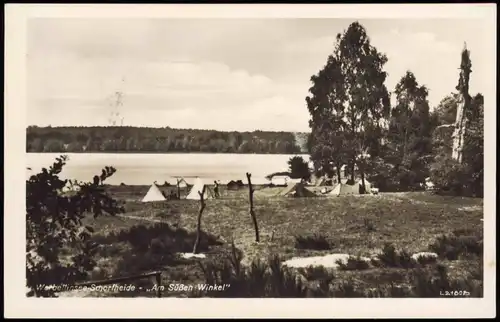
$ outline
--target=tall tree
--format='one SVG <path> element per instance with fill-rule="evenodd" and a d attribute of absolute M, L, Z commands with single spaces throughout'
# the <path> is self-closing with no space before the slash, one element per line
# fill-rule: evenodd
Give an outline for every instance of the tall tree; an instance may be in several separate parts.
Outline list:
<path fill-rule="evenodd" d="M 394 172 L 393 176 L 397 177 L 401 188 L 405 189 L 414 187 L 425 179 L 428 175 L 428 164 L 432 151 L 431 129 L 427 88 L 418 84 L 413 72 L 407 71 L 396 86 L 395 91 L 397 103 L 392 110 L 389 128 L 389 154 L 386 158 L 394 167 Z"/>
<path fill-rule="evenodd" d="M 337 63 L 331 54 L 325 66 L 318 74 L 311 77 L 311 81 L 313 85 L 309 90 L 312 95 L 305 98 L 311 118 L 309 122 L 311 133 L 308 143 L 309 152 L 317 173 L 321 175 L 330 174 L 334 167 L 338 168 L 337 174 L 339 177 L 340 166 L 345 160 L 343 145 L 343 136 L 346 130 L 342 121 L 343 113 L 343 108 L 342 101 L 334 97 L 343 94 L 342 85 L 338 82 L 331 82 L 335 79 L 342 79 L 340 64 Z"/>
<path fill-rule="evenodd" d="M 311 157 L 316 164 L 333 162 L 338 165 L 345 160 L 350 167 L 351 181 L 355 179 L 354 169 L 356 164 L 365 164 L 358 157 L 362 155 L 372 154 L 378 147 L 378 142 L 381 137 L 382 127 L 390 112 L 390 105 L 389 94 L 384 84 L 387 74 L 383 70 L 383 66 L 387 61 L 387 57 L 381 53 L 371 44 L 364 27 L 359 22 L 353 22 L 342 34 L 338 34 L 333 54 L 329 56 L 326 64 L 319 73 L 311 78 L 313 85 L 310 90 L 311 95 L 306 100 L 311 117 L 310 124 L 312 133 L 311 146 Z M 365 185 L 363 168 L 359 167 L 363 186 Z"/>
<path fill-rule="evenodd" d="M 454 124 L 446 124 L 450 117 L 439 122 L 441 125 L 436 128 L 435 134 L 436 156 L 431 168 L 431 177 L 438 191 L 461 195 L 482 196 L 483 192 L 484 146 L 484 98 L 482 94 L 478 94 L 473 97 L 470 96 L 468 86 L 471 69 L 470 53 L 465 47 L 462 52 L 459 84 L 456 88 L 458 93 L 453 95 L 453 99 L 449 99 L 448 113 L 444 114 L 451 116 L 456 115 Z M 450 148 L 445 142 L 451 139 L 453 144 Z M 443 128 L 453 130 L 453 133 L 442 131 Z"/>

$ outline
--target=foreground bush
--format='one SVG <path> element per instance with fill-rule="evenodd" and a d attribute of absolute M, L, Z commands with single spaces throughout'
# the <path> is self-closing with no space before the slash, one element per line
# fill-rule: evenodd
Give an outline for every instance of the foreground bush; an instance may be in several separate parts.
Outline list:
<path fill-rule="evenodd" d="M 341 270 L 364 270 L 370 268 L 370 264 L 366 261 L 365 260 L 358 257 L 350 256 L 345 264 L 342 260 L 337 261 L 338 267 Z"/>
<path fill-rule="evenodd" d="M 419 271 L 414 277 L 412 282 L 413 286 L 413 293 L 415 296 L 424 298 L 427 297 L 448 296 L 449 292 L 459 292 L 454 296 L 473 297 L 483 297 L 483 281 L 476 279 L 474 275 L 470 274 L 465 278 L 450 279 L 447 268 L 442 265 L 437 265 L 436 270 L 432 272 Z M 462 294 L 465 290 L 468 294 Z"/>
<path fill-rule="evenodd" d="M 290 270 L 281 266 L 281 262 L 277 256 L 270 257 L 267 263 L 259 261 L 253 261 L 249 268 L 241 266 L 242 254 L 232 243 L 232 250 L 230 255 L 222 263 L 218 264 L 211 262 L 204 265 L 200 264 L 205 275 L 206 283 L 211 285 L 218 284 L 218 285 L 229 284 L 230 286 L 225 292 L 207 292 L 205 296 L 212 297 L 287 297 L 292 298 L 301 297 L 305 297 L 307 289 L 297 275 Z"/>
<path fill-rule="evenodd" d="M 412 258 L 410 254 L 404 250 L 399 251 L 399 252 L 395 249 L 394 245 L 386 244 L 383 249 L 382 253 L 377 256 L 377 259 L 371 262 L 376 266 L 381 267 L 404 268 L 413 268 L 417 266 L 418 262 Z"/>
<path fill-rule="evenodd" d="M 295 248 L 299 249 L 320 250 L 327 250 L 331 249 L 331 245 L 330 243 L 324 235 L 319 234 L 315 234 L 311 236 L 305 236 L 301 235 L 295 236 Z"/>
<path fill-rule="evenodd" d="M 190 232 L 182 228 L 175 228 L 166 223 L 156 223 L 152 225 L 135 225 L 130 228 L 116 232 L 112 232 L 105 235 L 97 235 L 92 238 L 100 246 L 99 253 L 102 257 L 109 257 L 116 255 L 119 259 L 114 268 L 112 274 L 114 276 L 125 276 L 136 275 L 155 270 L 163 270 L 181 264 L 185 261 L 177 257 L 178 253 L 183 253 L 192 252 L 196 236 L 196 232 Z M 212 246 L 218 246 L 222 244 L 217 238 L 202 231 L 199 246 L 200 252 L 208 252 Z M 151 288 L 154 283 L 150 280 L 139 281 L 143 284 L 143 288 Z M 128 296 L 133 296 L 133 294 L 128 294 Z"/>
<path fill-rule="evenodd" d="M 87 278 L 89 273 L 95 266 L 96 244 L 89 241 L 93 229 L 83 225 L 82 220 L 91 213 L 96 217 L 103 214 L 115 215 L 123 210 L 114 199 L 105 193 L 102 183 L 114 173 L 115 169 L 111 167 L 106 167 L 100 176 L 95 175 L 92 182 L 71 182 L 58 178 L 67 160 L 67 156 L 61 156 L 49 169 L 43 168 L 41 172 L 30 177 L 26 182 L 26 282 L 29 289 L 27 296 L 46 297 L 57 297 L 53 289 L 39 288 L 40 285 L 49 285 L 72 284 Z M 72 247 L 74 255 L 67 259 L 63 258 L 63 249 L 69 245 Z M 69 182 L 72 189 L 67 190 Z"/>
<path fill-rule="evenodd" d="M 242 254 L 233 245 L 231 254 L 218 264 L 212 262 L 202 265 L 206 284 L 231 285 L 224 291 L 191 293 L 191 297 L 204 297 L 243 298 L 258 297 L 291 298 L 318 297 L 441 297 L 447 292 L 454 290 L 461 290 L 469 293 L 462 296 L 482 297 L 483 290 L 482 271 L 479 267 L 467 275 L 460 278 L 451 278 L 446 268 L 441 265 L 434 265 L 406 270 L 409 280 L 397 283 L 393 282 L 387 284 L 369 285 L 357 282 L 353 277 L 341 278 L 323 267 L 309 267 L 295 270 L 282 265 L 278 256 L 274 255 L 269 258 L 267 262 L 255 261 L 248 267 L 241 266 Z M 388 265 L 398 264 L 400 268 L 409 266 L 410 261 L 398 259 L 397 255 L 384 262 Z M 388 246 L 387 253 L 392 253 Z"/>
<path fill-rule="evenodd" d="M 460 257 L 467 258 L 473 256 L 478 256 L 482 258 L 483 254 L 483 239 L 481 235 L 476 235 L 462 234 L 465 232 L 456 231 L 451 234 L 438 237 L 436 241 L 429 246 L 430 250 L 438 254 L 442 258 L 450 260 L 456 260 L 462 258 Z"/>

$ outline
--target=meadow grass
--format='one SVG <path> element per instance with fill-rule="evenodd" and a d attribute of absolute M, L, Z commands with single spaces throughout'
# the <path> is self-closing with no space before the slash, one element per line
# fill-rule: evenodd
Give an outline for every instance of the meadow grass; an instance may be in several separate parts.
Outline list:
<path fill-rule="evenodd" d="M 203 232 L 201 252 L 207 255 L 206 259 L 185 260 L 174 256 L 179 252 L 190 252 L 194 243 L 199 201 L 177 200 L 142 204 L 141 199 L 149 186 L 114 186 L 108 188 L 112 195 L 123 202 L 127 212 L 119 217 L 88 218 L 86 223 L 94 227 L 94 240 L 101 245 L 98 262 L 105 277 L 133 274 L 156 269 L 164 269 L 163 285 L 176 283 L 189 284 L 208 282 L 223 278 L 219 282 L 231 281 L 235 285 L 229 293 L 208 294 L 179 292 L 166 292 L 164 296 L 219 296 L 234 297 L 267 296 L 282 297 L 355 296 L 381 297 L 392 296 L 440 296 L 436 292 L 456 283 L 469 288 L 474 296 L 479 296 L 482 280 L 482 199 L 444 197 L 418 193 L 403 193 L 357 196 L 302 198 L 275 197 L 281 188 L 263 188 L 256 191 L 254 198 L 254 207 L 259 225 L 261 242 L 256 243 L 253 225 L 249 212 L 248 188 L 235 191 L 222 191 L 222 199 L 207 200 L 201 227 Z M 321 255 L 331 253 L 354 254 L 346 265 L 333 272 L 334 279 L 319 268 L 312 268 L 307 277 L 295 268 L 265 277 L 263 272 L 292 257 Z M 410 254 L 431 251 L 438 253 L 439 258 L 437 262 L 419 263 L 411 260 Z M 255 290 L 243 285 L 259 280 L 275 288 Z M 368 266 L 359 260 L 360 256 L 380 259 Z M 286 284 L 283 289 L 266 279 L 276 278 Z M 233 267 L 236 260 L 247 270 L 245 274 Z M 155 296 L 143 291 L 129 296 Z M 439 272 L 440 267 L 445 267 L 446 273 Z M 299 277 L 300 285 L 292 283 Z M 151 286 L 152 281 L 141 282 Z M 239 254 L 235 259 L 234 248 Z M 168 193 L 169 187 L 161 187 Z M 236 292 L 237 284 L 242 291 Z"/>

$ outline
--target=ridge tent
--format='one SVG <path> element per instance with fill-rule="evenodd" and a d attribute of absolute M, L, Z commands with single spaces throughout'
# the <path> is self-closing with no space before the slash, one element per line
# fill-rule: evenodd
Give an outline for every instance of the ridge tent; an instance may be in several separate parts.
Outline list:
<path fill-rule="evenodd" d="M 293 197 L 314 197 L 317 195 L 316 194 L 306 188 L 302 182 L 294 182 L 290 184 L 279 193 L 280 196 Z"/>
<path fill-rule="evenodd" d="M 354 185 L 349 185 L 344 183 L 340 183 L 336 185 L 332 191 L 327 194 L 333 196 L 346 195 L 355 195 L 359 194 L 360 185 L 357 181 Z"/>
<path fill-rule="evenodd" d="M 193 186 L 191 190 L 185 199 L 192 200 L 200 200 L 200 196 L 199 193 L 203 191 L 203 187 L 205 187 L 204 199 L 213 199 L 214 197 L 211 190 L 210 190 L 208 186 L 206 186 L 200 178 L 196 178 Z"/>
<path fill-rule="evenodd" d="M 179 188 L 184 188 L 188 187 L 188 185 L 184 178 L 180 178 L 180 180 L 179 178 L 177 184 Z"/>
<path fill-rule="evenodd" d="M 144 197 L 143 196 L 142 202 L 147 202 L 162 201 L 166 201 L 166 198 L 162 191 L 160 190 L 156 184 L 157 183 L 153 183 Z"/>
<path fill-rule="evenodd" d="M 320 177 L 322 178 L 318 178 L 315 183 L 315 186 L 318 187 L 328 186 L 329 185 L 328 182 L 329 180 L 330 182 L 333 180 L 329 179 L 325 178 L 326 177 Z"/>

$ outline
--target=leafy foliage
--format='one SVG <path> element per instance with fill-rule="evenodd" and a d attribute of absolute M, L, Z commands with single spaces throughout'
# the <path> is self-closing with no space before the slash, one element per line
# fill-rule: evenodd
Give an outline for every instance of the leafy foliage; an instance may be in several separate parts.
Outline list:
<path fill-rule="evenodd" d="M 301 235 L 295 236 L 295 248 L 300 249 L 323 250 L 327 250 L 331 249 L 331 245 L 326 236 L 317 233 L 313 235 L 307 235 L 305 236 Z"/>
<path fill-rule="evenodd" d="M 60 156 L 49 169 L 43 168 L 41 172 L 30 177 L 26 182 L 26 199 L 27 205 L 26 228 L 26 264 L 27 286 L 30 290 L 27 295 L 34 296 L 55 297 L 54 290 L 39 287 L 43 285 L 50 285 L 71 284 L 86 278 L 88 271 L 92 270 L 96 264 L 92 257 L 97 251 L 97 245 L 90 240 L 93 229 L 82 224 L 82 219 L 91 213 L 96 217 L 103 214 L 114 215 L 123 211 L 116 201 L 106 194 L 101 184 L 117 170 L 111 167 L 104 168 L 100 176 L 95 175 L 92 182 L 72 182 L 60 179 L 59 176 L 67 160 L 67 156 Z M 62 257 L 62 249 L 70 245 L 75 251 L 75 255 L 68 259 Z M 69 187 L 70 191 L 64 191 Z"/>
<path fill-rule="evenodd" d="M 467 124 L 466 131 L 464 137 L 464 145 L 462 162 L 460 163 L 451 158 L 451 131 L 449 131 L 440 138 L 435 140 L 435 151 L 436 155 L 430 167 L 430 174 L 433 182 L 436 186 L 438 192 L 447 194 L 482 197 L 483 196 L 484 168 L 484 97 L 480 94 L 478 94 L 472 99 L 470 109 L 466 110 Z M 453 104 L 455 109 L 457 104 Z"/>
<path fill-rule="evenodd" d="M 388 137 L 389 143 L 386 157 L 386 161 L 394 165 L 393 170 L 390 174 L 396 181 L 399 189 L 406 190 L 416 190 L 429 174 L 428 167 L 428 163 L 432 157 L 431 126 L 429 110 L 429 105 L 427 101 L 428 89 L 424 86 L 420 86 L 412 72 L 408 71 L 401 79 L 397 85 L 395 91 L 397 103 L 392 110 Z"/>
<path fill-rule="evenodd" d="M 415 267 L 417 263 L 414 259 L 412 259 L 409 253 L 403 250 L 398 252 L 395 247 L 391 244 L 386 244 L 383 249 L 381 254 L 377 255 L 377 260 L 372 262 L 374 265 L 382 267 L 389 267 L 410 268 Z"/>
<path fill-rule="evenodd" d="M 371 266 L 368 262 L 361 258 L 353 256 L 350 256 L 345 263 L 341 260 L 338 260 L 337 263 L 339 267 L 340 270 L 347 270 L 345 271 L 352 270 L 363 270 L 367 269 Z"/>
<path fill-rule="evenodd" d="M 287 297 L 292 298 L 299 297 L 306 297 L 306 293 L 307 289 L 291 270 L 281 265 L 281 260 L 276 256 L 271 256 L 266 263 L 256 260 L 247 268 L 241 265 L 242 256 L 232 243 L 232 253 L 223 260 L 222 263 L 209 262 L 204 265 L 200 264 L 204 273 L 207 284 L 212 285 L 216 284 L 220 285 L 227 284 L 231 286 L 224 291 L 207 292 L 206 296 L 213 297 Z"/>
<path fill-rule="evenodd" d="M 483 182 L 483 111 L 484 99 L 480 93 L 471 98 L 468 91 L 471 68 L 470 52 L 466 49 L 462 52 L 461 71 L 457 92 L 445 97 L 431 114 L 428 99 L 428 89 L 419 83 L 411 70 L 404 74 L 394 89 L 396 104 L 391 108 L 387 89 L 384 84 L 387 74 L 382 70 L 388 58 L 371 45 L 365 29 L 357 22 L 353 22 L 342 34 L 338 34 L 335 46 L 324 67 L 315 75 L 311 77 L 310 95 L 305 98 L 310 116 L 309 124 L 311 131 L 307 144 L 316 175 L 338 176 L 336 181 L 341 181 L 341 167 L 346 164 L 351 183 L 358 177 L 363 182 L 366 177 L 382 191 L 407 191 L 424 189 L 427 177 L 431 177 L 438 191 L 461 195 L 482 196 Z M 456 164 L 450 159 L 453 141 L 451 136 L 453 132 L 460 100 L 465 104 L 466 129 L 462 159 Z"/>
<path fill-rule="evenodd" d="M 332 297 L 347 298 L 380 297 L 388 298 L 397 297 L 441 297 L 444 292 L 452 290 L 462 290 L 470 293 L 470 297 L 481 297 L 483 292 L 482 272 L 480 267 L 462 278 L 453 277 L 443 265 L 432 265 L 428 268 L 424 267 L 411 268 L 407 265 L 406 277 L 402 278 L 401 283 L 390 282 L 389 285 L 380 283 L 374 287 L 358 283 L 351 277 L 340 277 L 341 272 L 361 270 L 363 274 L 370 274 L 365 262 L 353 258 L 349 265 L 343 266 L 339 272 L 335 274 L 321 266 L 310 266 L 305 268 L 293 269 L 283 265 L 279 256 L 271 255 L 266 262 L 256 259 L 248 266 L 241 266 L 242 255 L 240 251 L 236 249 L 233 244 L 233 251 L 221 260 L 211 261 L 204 264 L 200 263 L 204 273 L 206 283 L 221 285 L 227 284 L 231 286 L 221 291 L 215 291 L 193 292 L 189 297 L 207 297 L 252 298 L 263 297 L 270 298 L 311 298 Z M 388 266 L 395 270 L 402 266 Z"/>
<path fill-rule="evenodd" d="M 329 56 L 326 64 L 318 74 L 311 77 L 313 85 L 310 89 L 311 94 L 306 100 L 311 118 L 309 124 L 311 128 L 311 156 L 316 168 L 325 168 L 324 172 L 330 171 L 335 166 L 340 180 L 340 166 L 344 163 L 350 164 L 351 180 L 354 180 L 354 168 L 356 163 L 360 163 L 360 172 L 364 174 L 363 163 L 359 162 L 358 157 L 361 153 L 368 153 L 375 156 L 380 153 L 380 140 L 382 133 L 382 123 L 389 115 L 389 95 L 384 83 L 387 75 L 383 70 L 383 66 L 387 61 L 387 57 L 372 46 L 364 28 L 360 23 L 354 21 L 343 34 L 338 34 L 333 54 Z"/>
<path fill-rule="evenodd" d="M 482 258 L 483 252 L 483 240 L 482 236 L 461 234 L 460 232 L 454 232 L 453 234 L 447 235 L 443 235 L 437 238 L 436 241 L 429 246 L 430 250 L 436 253 L 441 257 L 450 260 L 456 260 L 462 257 L 474 256 L 478 256 Z"/>

